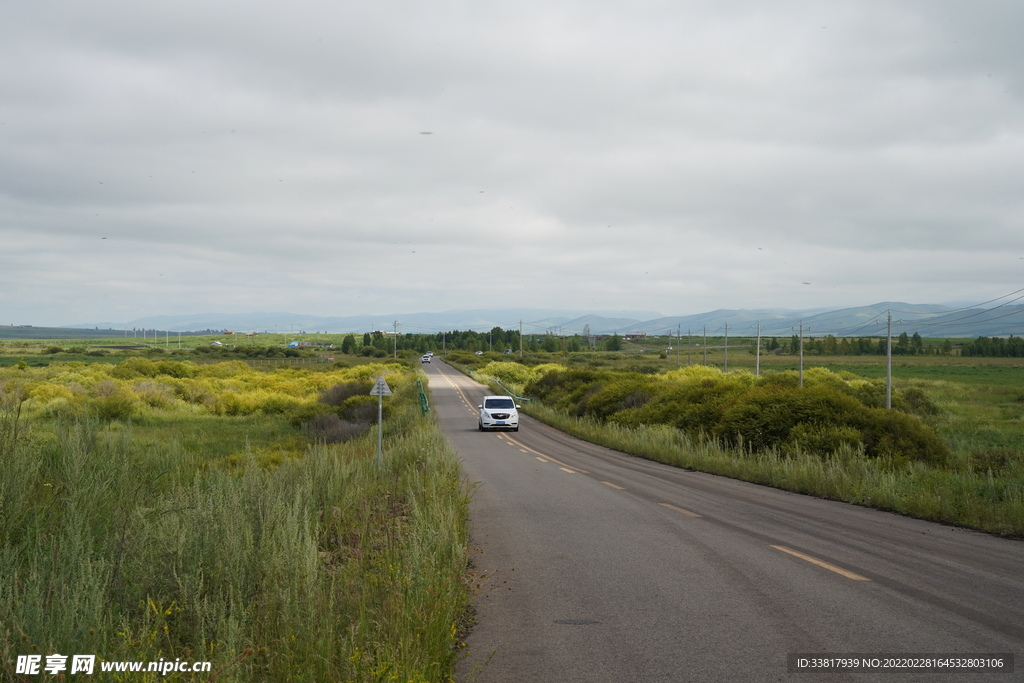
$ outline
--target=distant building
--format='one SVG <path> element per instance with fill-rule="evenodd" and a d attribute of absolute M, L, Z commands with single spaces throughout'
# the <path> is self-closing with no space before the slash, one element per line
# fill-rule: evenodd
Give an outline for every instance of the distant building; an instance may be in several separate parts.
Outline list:
<path fill-rule="evenodd" d="M 646 333 L 640 332 L 631 332 L 623 335 L 623 338 L 627 340 L 641 340 L 646 339 Z"/>

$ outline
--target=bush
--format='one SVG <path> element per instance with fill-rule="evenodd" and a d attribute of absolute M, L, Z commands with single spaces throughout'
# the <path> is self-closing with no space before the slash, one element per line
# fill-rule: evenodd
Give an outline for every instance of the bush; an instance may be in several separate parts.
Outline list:
<path fill-rule="evenodd" d="M 518 362 L 496 361 L 491 361 L 481 368 L 481 372 L 496 378 L 502 382 L 523 385 L 529 382 L 534 377 L 534 372 L 528 367 Z"/>
<path fill-rule="evenodd" d="M 167 407 L 173 403 L 174 395 L 172 387 L 149 380 L 144 380 L 136 383 L 133 387 L 133 391 L 140 400 L 151 407 L 158 408 L 163 408 Z"/>
<path fill-rule="evenodd" d="M 264 414 L 282 414 L 289 413 L 302 404 L 301 400 L 295 397 L 274 392 L 261 401 L 259 408 L 260 412 Z"/>
<path fill-rule="evenodd" d="M 740 438 L 753 449 L 778 448 L 791 441 L 791 437 L 802 438 L 805 447 L 810 449 L 811 443 L 822 443 L 823 429 L 847 427 L 851 418 L 866 409 L 856 399 L 828 387 L 819 385 L 801 390 L 772 387 L 754 389 L 739 399 L 725 411 L 720 421 L 711 430 L 714 435 L 735 444 Z M 792 432 L 801 424 L 804 428 L 794 436 Z"/>
<path fill-rule="evenodd" d="M 862 434 L 867 454 L 876 457 L 888 457 L 898 462 L 913 460 L 923 461 L 936 466 L 943 466 L 948 464 L 951 454 L 945 443 L 917 417 L 894 410 L 868 408 L 861 414 L 858 426 Z"/>
<path fill-rule="evenodd" d="M 153 361 L 140 357 L 133 357 L 125 360 L 114 367 L 111 371 L 111 375 L 117 379 L 128 380 L 143 377 L 154 378 L 158 373 L 158 367 Z"/>
<path fill-rule="evenodd" d="M 931 399 L 926 395 L 924 391 L 916 387 L 912 387 L 898 391 L 897 396 L 904 405 L 906 411 L 918 415 L 935 415 L 939 413 L 939 409 Z"/>
<path fill-rule="evenodd" d="M 176 378 L 190 378 L 196 376 L 196 368 L 195 364 L 189 362 L 175 361 L 160 361 L 154 364 L 156 375 L 165 375 Z M 145 359 L 136 359 L 140 361 Z"/>
<path fill-rule="evenodd" d="M 368 396 L 373 385 L 371 382 L 354 380 L 347 382 L 339 383 L 324 391 L 320 397 L 320 401 L 325 404 L 337 407 L 342 406 L 346 400 L 354 396 Z"/>
<path fill-rule="evenodd" d="M 643 406 L 649 402 L 653 396 L 651 383 L 647 380 L 629 376 L 621 376 L 615 381 L 602 386 L 600 390 L 586 397 L 585 414 L 605 419 L 620 411 Z"/>
<path fill-rule="evenodd" d="M 137 403 L 131 395 L 112 382 L 106 381 L 97 386 L 98 397 L 92 403 L 92 407 L 99 419 L 110 420 L 120 419 L 125 420 L 130 419 L 137 409 Z"/>
<path fill-rule="evenodd" d="M 819 455 L 827 455 L 837 452 L 845 446 L 855 449 L 864 444 L 861 433 L 856 428 L 845 426 L 802 424 L 798 424 L 790 432 L 790 436 L 784 450 L 791 452 L 801 452 Z"/>
<path fill-rule="evenodd" d="M 725 373 L 715 368 L 692 366 L 654 377 L 631 373 L 586 370 L 551 370 L 526 386 L 526 391 L 551 406 L 579 416 L 588 416 L 633 428 L 643 425 L 670 425 L 697 438 L 709 436 L 737 446 L 740 442 L 752 450 L 776 449 L 788 453 L 799 451 L 825 456 L 841 449 L 860 448 L 869 457 L 890 459 L 895 462 L 921 461 L 936 465 L 948 463 L 950 451 L 940 438 L 915 415 L 876 407 L 880 391 L 884 406 L 884 384 L 818 368 L 805 372 L 805 387 L 798 388 L 798 375 L 792 371 L 771 373 L 759 379 L 746 372 Z M 919 389 L 901 391 L 896 407 L 929 415 L 938 409 Z M 866 406 L 860 399 L 861 395 L 871 402 Z"/>
<path fill-rule="evenodd" d="M 377 420 L 378 406 L 378 398 L 373 396 L 363 395 L 359 395 L 350 397 L 344 401 L 340 408 L 339 413 L 341 418 L 354 422 L 366 422 L 372 424 L 376 424 Z M 386 418 L 389 412 L 390 401 L 382 406 L 384 415 Z"/>
<path fill-rule="evenodd" d="M 371 423 L 365 422 L 355 422 L 345 421 L 334 414 L 321 414 L 314 417 L 302 425 L 303 434 L 311 441 L 330 444 L 344 442 L 361 435 L 369 429 Z"/>
<path fill-rule="evenodd" d="M 43 354 L 51 355 L 64 353 L 64 349 L 59 346 L 49 346 L 42 351 Z"/>

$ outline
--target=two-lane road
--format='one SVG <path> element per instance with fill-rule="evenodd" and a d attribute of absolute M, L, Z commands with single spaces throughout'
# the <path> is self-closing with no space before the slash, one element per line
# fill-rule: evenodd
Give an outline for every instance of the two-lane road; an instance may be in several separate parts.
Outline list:
<path fill-rule="evenodd" d="M 788 673 L 788 653 L 1024 653 L 1024 543 L 665 466 L 581 442 L 524 416 L 518 433 L 479 433 L 475 406 L 488 390 L 437 360 L 426 368 L 437 418 L 461 457 L 467 480 L 478 483 L 471 509 L 476 571 L 485 575 L 477 602 L 477 623 L 468 640 L 470 654 L 458 669 L 460 680 L 490 682 L 553 681 L 901 681 L 1024 680 L 1023 673 Z"/>

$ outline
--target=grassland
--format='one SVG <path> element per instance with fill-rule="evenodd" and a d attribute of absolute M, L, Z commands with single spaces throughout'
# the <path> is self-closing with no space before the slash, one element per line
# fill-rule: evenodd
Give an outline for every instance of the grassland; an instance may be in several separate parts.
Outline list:
<path fill-rule="evenodd" d="M 412 369 L 400 363 L 339 367 L 329 364 L 261 371 L 237 362 L 207 365 L 133 358 L 120 365 L 76 362 L 0 370 L 0 471 L 0 678 L 16 681 L 15 658 L 22 654 L 95 654 L 104 661 L 210 660 L 215 681 L 451 681 L 469 596 L 466 529 L 467 493 L 460 482 L 457 460 L 430 417 L 421 414 Z M 376 465 L 374 431 L 332 445 L 309 437 L 295 421 L 324 411 L 318 397 L 331 386 L 362 381 L 383 373 L 394 390 L 385 421 L 384 467 Z M 185 680 L 186 674 L 131 674 L 131 680 Z M 119 680 L 115 674 L 96 674 L 96 680 Z M 58 680 L 44 674 L 31 680 Z"/>

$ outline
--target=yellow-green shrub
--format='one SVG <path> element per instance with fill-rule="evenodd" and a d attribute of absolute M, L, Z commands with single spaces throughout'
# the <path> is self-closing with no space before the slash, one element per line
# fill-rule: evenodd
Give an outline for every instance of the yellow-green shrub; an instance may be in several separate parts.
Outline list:
<path fill-rule="evenodd" d="M 117 379 L 128 380 L 140 377 L 155 377 L 157 374 L 157 364 L 147 359 L 139 357 L 133 357 L 125 360 L 115 366 L 110 374 Z"/>
<path fill-rule="evenodd" d="M 132 386 L 132 390 L 137 397 L 144 403 L 149 406 L 155 408 L 166 408 L 171 406 L 174 402 L 174 392 L 172 387 L 152 380 L 136 380 Z"/>
<path fill-rule="evenodd" d="M 836 373 L 817 368 L 805 374 L 805 387 L 799 388 L 796 372 L 771 373 L 759 379 L 747 372 L 724 373 L 715 367 L 691 366 L 659 376 L 606 371 L 562 370 L 550 371 L 529 384 L 526 390 L 553 407 L 630 427 L 645 425 L 672 425 L 694 437 L 711 436 L 732 444 L 742 443 L 753 450 L 776 449 L 788 452 L 799 451 L 827 455 L 841 448 L 862 447 L 868 456 L 889 458 L 897 461 L 916 460 L 942 465 L 950 458 L 950 451 L 936 434 L 916 417 L 899 411 L 886 411 L 862 403 L 857 396 L 878 390 L 878 384 L 847 373 Z M 923 394 L 911 393 L 907 399 L 900 399 L 898 408 L 913 402 L 922 412 L 932 405 Z"/>

